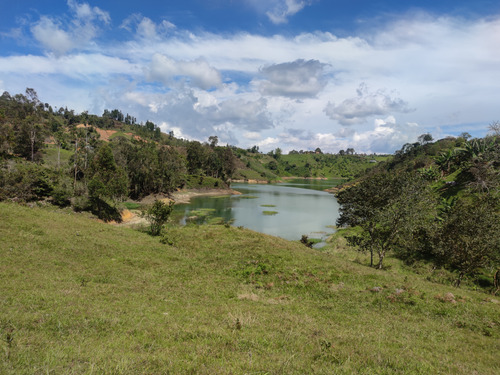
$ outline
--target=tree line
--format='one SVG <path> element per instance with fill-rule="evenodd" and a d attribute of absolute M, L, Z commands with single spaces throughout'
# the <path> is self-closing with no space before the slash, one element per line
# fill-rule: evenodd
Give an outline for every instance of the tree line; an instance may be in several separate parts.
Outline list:
<path fill-rule="evenodd" d="M 371 265 L 382 269 L 385 255 L 390 251 L 408 263 L 428 262 L 437 267 L 443 267 L 455 272 L 455 285 L 459 286 L 465 277 L 476 275 L 487 270 L 494 275 L 500 264 L 500 139 L 495 122 L 491 128 L 491 136 L 472 140 L 467 132 L 456 138 L 449 138 L 434 142 L 427 135 L 416 143 L 404 145 L 390 162 L 382 163 L 358 180 L 342 188 L 335 194 L 341 206 L 337 226 L 342 227 L 351 227 L 351 234 L 347 236 L 348 243 L 362 251 L 371 253 Z"/>
<path fill-rule="evenodd" d="M 0 200 L 30 201 L 45 200 L 61 206 L 71 205 L 78 210 L 90 210 L 104 220 L 120 220 L 119 210 L 120 202 L 128 198 L 139 199 L 151 194 L 167 194 L 184 187 L 226 187 L 236 168 L 236 158 L 230 146 L 219 146 L 217 137 L 211 137 L 206 143 L 176 139 L 173 133 L 165 134 L 153 123 L 137 124 L 134 117 L 117 110 L 105 110 L 103 116 L 91 115 L 86 112 L 77 115 L 67 108 L 55 110 L 48 104 L 41 103 L 35 90 L 27 89 L 25 93 L 12 96 L 6 92 L 0 97 Z M 100 138 L 98 129 L 110 129 L 121 130 L 123 134 L 106 142 Z M 125 136 L 126 131 L 132 133 L 132 137 Z"/>

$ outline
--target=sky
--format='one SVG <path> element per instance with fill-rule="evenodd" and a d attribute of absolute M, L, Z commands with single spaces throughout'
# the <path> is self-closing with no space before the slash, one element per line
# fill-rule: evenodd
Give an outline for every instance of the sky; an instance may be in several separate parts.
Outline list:
<path fill-rule="evenodd" d="M 35 88 L 42 103 L 101 115 L 105 109 L 118 109 L 135 117 L 140 122 L 153 121 L 165 132 L 173 131 L 176 137 L 204 141 L 210 136 L 218 135 L 219 143 L 248 148 L 257 145 L 263 153 L 280 147 L 284 152 L 317 149 L 333 153 L 353 147 L 357 153 L 391 153 L 425 133 L 430 133 L 435 140 L 468 132 L 474 137 L 485 136 L 491 123 L 500 119 L 500 0 L 182 0 L 101 1 L 67 0 L 0 0 L 0 92 L 23 93 L 27 87 Z"/>

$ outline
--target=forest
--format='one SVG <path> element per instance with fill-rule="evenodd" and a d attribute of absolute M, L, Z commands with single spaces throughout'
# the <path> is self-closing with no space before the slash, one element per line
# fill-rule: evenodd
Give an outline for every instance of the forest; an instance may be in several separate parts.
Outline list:
<path fill-rule="evenodd" d="M 63 206 L 71 205 L 75 210 L 88 210 L 105 220 L 120 220 L 119 210 L 121 202 L 126 199 L 138 199 L 151 194 L 168 194 L 177 189 L 187 187 L 226 187 L 236 168 L 236 158 L 230 146 L 219 146 L 217 137 L 209 137 L 210 144 L 178 139 L 171 134 L 163 134 L 155 124 L 149 121 L 137 125 L 135 118 L 118 110 L 105 110 L 102 116 L 91 115 L 86 112 L 79 114 L 65 108 L 53 109 L 50 105 L 39 100 L 35 90 L 27 89 L 25 95 L 4 93 L 0 98 L 0 200 L 10 199 L 25 202 L 47 200 L 56 205 Z M 102 136 L 112 134 L 106 141 Z"/>

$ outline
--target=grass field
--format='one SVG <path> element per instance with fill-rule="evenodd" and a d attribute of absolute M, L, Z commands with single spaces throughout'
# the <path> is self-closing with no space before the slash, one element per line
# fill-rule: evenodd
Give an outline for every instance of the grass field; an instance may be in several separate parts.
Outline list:
<path fill-rule="evenodd" d="M 389 270 L 378 271 L 356 262 L 357 255 L 342 250 L 318 251 L 299 244 L 260 234 L 241 228 L 203 225 L 170 228 L 166 234 L 171 246 L 140 231 L 104 224 L 81 214 L 47 208 L 31 208 L 0 202 L 0 374 L 375 374 L 500 374 L 500 298 L 470 290 L 462 290 L 429 282 L 403 269 L 392 258 Z"/>

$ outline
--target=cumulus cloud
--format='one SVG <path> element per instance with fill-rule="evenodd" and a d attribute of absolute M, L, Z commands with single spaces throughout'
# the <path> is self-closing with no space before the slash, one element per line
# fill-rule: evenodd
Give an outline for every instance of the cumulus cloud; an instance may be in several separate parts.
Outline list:
<path fill-rule="evenodd" d="M 84 47 L 96 36 L 99 30 L 99 22 L 106 24 L 110 23 L 110 17 L 108 13 L 97 7 L 90 7 L 88 3 L 84 3 L 80 4 L 73 0 L 68 0 L 68 6 L 73 15 L 71 21 L 65 24 L 59 19 L 43 16 L 31 27 L 31 31 L 35 39 L 40 42 L 43 48 L 52 52 L 58 56 L 62 55 L 73 49 Z"/>
<path fill-rule="evenodd" d="M 199 109 L 200 112 L 214 123 L 219 124 L 228 122 L 238 126 L 240 128 L 255 132 L 273 128 L 274 124 L 270 113 L 267 107 L 267 100 L 263 98 L 253 101 L 240 98 L 226 100 L 217 105 Z"/>
<path fill-rule="evenodd" d="M 159 41 L 161 36 L 165 36 L 168 31 L 177 28 L 174 24 L 166 20 L 164 20 L 158 24 L 151 20 L 150 18 L 142 16 L 141 14 L 133 14 L 124 20 L 120 26 L 120 28 L 124 29 L 130 32 L 135 31 L 137 38 L 145 40 L 150 43 L 153 41 Z"/>
<path fill-rule="evenodd" d="M 309 0 L 246 0 L 246 2 L 256 9 L 259 12 L 266 15 L 272 23 L 276 24 L 280 24 L 287 23 L 289 18 L 299 12 L 314 1 Z"/>
<path fill-rule="evenodd" d="M 317 60 L 307 60 L 300 59 L 290 62 L 270 65 L 260 69 L 260 73 L 267 79 L 259 83 L 260 92 L 264 95 L 277 96 L 281 96 L 299 99 L 314 97 L 325 88 L 326 82 L 323 72 L 325 65 Z"/>
<path fill-rule="evenodd" d="M 191 82 L 194 86 L 204 89 L 209 89 L 220 85 L 222 80 L 219 72 L 208 64 L 205 60 L 200 59 L 193 61 L 177 61 L 163 55 L 155 54 L 152 58 L 151 63 L 147 72 L 147 78 L 151 81 L 158 81 L 168 85 L 179 78 L 184 78 Z"/>
<path fill-rule="evenodd" d="M 397 122 L 394 116 L 388 116 L 387 118 L 381 119 L 375 119 L 373 125 L 373 129 L 363 132 L 356 132 L 352 138 L 353 143 L 356 144 L 357 148 L 366 151 L 364 152 L 382 153 L 393 152 L 396 150 L 401 148 L 404 143 L 415 142 L 418 136 L 423 131 L 417 123 L 409 123 L 401 124 Z"/>
<path fill-rule="evenodd" d="M 143 121 L 149 119 L 172 129 L 181 129 L 186 137 L 205 139 L 219 129 L 227 139 L 223 141 L 262 141 L 272 146 L 272 140 L 287 141 L 293 149 L 316 149 L 335 151 L 352 147 L 360 151 L 388 152 L 409 141 L 405 132 L 414 132 L 411 122 L 435 124 L 435 128 L 426 128 L 425 132 L 445 126 L 451 134 L 458 128 L 478 136 L 497 114 L 500 49 L 496 48 L 500 41 L 500 16 L 470 20 L 405 15 L 365 34 L 338 37 L 328 32 L 305 33 L 293 36 L 279 35 L 267 36 L 248 33 L 223 34 L 177 29 L 167 21 L 155 22 L 139 14 L 121 25 L 132 33 L 128 40 L 102 44 L 99 32 L 109 21 L 109 15 L 98 8 L 70 0 L 68 16 L 42 16 L 31 26 L 21 25 L 50 53 L 46 55 L 0 56 L 0 77 L 6 90 L 23 92 L 27 81 L 39 92 L 44 101 L 81 109 L 88 96 L 93 96 L 97 108 L 122 108 Z M 136 90 L 116 89 L 116 96 L 100 97 L 100 89 L 113 86 L 119 78 L 134 86 Z M 276 7 L 279 0 L 246 0 L 261 4 L 263 15 Z M 475 133 L 463 124 L 479 124 Z M 356 87 L 363 81 L 371 86 L 362 84 L 354 95 Z M 418 109 L 412 113 L 410 105 Z"/>
<path fill-rule="evenodd" d="M 50 18 L 43 16 L 39 21 L 39 22 L 32 27 L 32 32 L 35 38 L 47 49 L 54 52 L 57 55 L 62 55 L 74 47 L 75 43 L 70 33 L 61 29 L 61 25 L 56 23 Z"/>
<path fill-rule="evenodd" d="M 393 97 L 384 90 L 378 90 L 375 92 L 369 92 L 367 85 L 363 83 L 358 88 L 356 97 L 347 99 L 338 105 L 329 102 L 324 110 L 327 116 L 345 126 L 362 123 L 368 118 L 372 116 L 381 116 L 396 112 L 407 112 L 411 111 L 407 102 L 397 97 Z"/>
<path fill-rule="evenodd" d="M 273 23 L 278 24 L 286 23 L 289 17 L 294 15 L 303 9 L 307 5 L 307 1 L 291 0 L 287 0 L 283 1 L 279 1 L 270 11 L 266 12 L 266 14 Z"/>
<path fill-rule="evenodd" d="M 216 97 L 209 98 L 210 93 L 187 88 L 180 90 L 173 90 L 166 93 L 150 93 L 136 90 L 112 92 L 108 90 L 100 95 L 106 98 L 105 103 L 114 102 L 113 107 L 122 108 L 126 105 L 128 111 L 140 119 L 148 119 L 157 123 L 165 123 L 163 128 L 173 130 L 177 135 L 181 129 L 182 135 L 188 138 L 204 141 L 211 135 L 217 135 L 221 143 L 226 143 L 237 145 L 246 138 L 261 139 L 260 132 L 274 127 L 272 116 L 267 107 L 267 100 L 262 98 L 257 100 L 240 97 L 222 100 Z M 110 104 L 105 104 L 110 108 Z M 241 134 L 246 134 L 244 138 Z"/>
<path fill-rule="evenodd" d="M 249 140 L 255 141 L 256 140 L 260 140 L 261 138 L 261 134 L 258 132 L 244 132 L 243 135 L 243 137 Z"/>
<path fill-rule="evenodd" d="M 109 13 L 100 9 L 99 7 L 91 7 L 88 3 L 84 3 L 80 4 L 73 0 L 68 0 L 67 4 L 71 10 L 75 13 L 76 19 L 81 20 L 84 22 L 94 21 L 92 20 L 98 19 L 105 23 L 109 23 L 111 19 Z"/>

